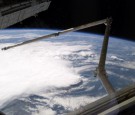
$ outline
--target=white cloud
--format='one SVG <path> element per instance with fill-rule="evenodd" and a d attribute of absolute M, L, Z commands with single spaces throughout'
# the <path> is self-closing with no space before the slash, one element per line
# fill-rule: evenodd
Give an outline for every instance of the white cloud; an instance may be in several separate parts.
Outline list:
<path fill-rule="evenodd" d="M 66 87 L 76 83 L 80 82 L 81 78 L 72 68 L 69 62 L 68 61 L 64 61 L 61 59 L 56 59 L 55 56 L 57 51 L 59 55 L 64 51 L 71 52 L 76 49 L 78 49 L 76 47 L 72 47 L 65 45 L 52 43 L 50 42 L 39 42 L 23 46 L 9 50 L 5 51 L 0 51 L 0 79 L 0 93 L 1 91 L 0 99 L 1 105 L 8 100 L 16 98 L 16 96 L 19 96 L 24 93 L 34 93 L 38 92 L 43 89 L 46 90 L 52 87 Z M 0 46 L 1 47 L 3 47 L 3 45 Z M 51 54 L 52 52 L 52 55 L 48 55 Z"/>

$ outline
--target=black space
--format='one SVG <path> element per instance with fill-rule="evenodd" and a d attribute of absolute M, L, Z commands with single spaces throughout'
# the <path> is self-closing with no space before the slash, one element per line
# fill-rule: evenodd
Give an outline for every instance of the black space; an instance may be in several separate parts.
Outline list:
<path fill-rule="evenodd" d="M 22 24 L 17 24 L 11 27 L 11 28 L 15 27 L 26 28 L 44 28 L 55 29 L 59 28 L 60 29 L 64 29 L 76 26 L 94 21 L 96 21 L 110 16 L 113 18 L 113 22 L 112 26 L 111 35 L 115 36 L 120 37 L 126 38 L 131 40 L 135 40 L 135 31 L 134 33 L 135 27 L 135 5 L 134 0 L 50 0 L 52 1 L 50 6 L 48 10 L 37 15 L 39 16 L 35 17 L 32 17 L 22 22 Z M 104 26 L 98 26 L 96 27 L 95 27 L 83 30 L 84 31 L 88 32 L 101 33 L 103 34 L 104 30 Z"/>

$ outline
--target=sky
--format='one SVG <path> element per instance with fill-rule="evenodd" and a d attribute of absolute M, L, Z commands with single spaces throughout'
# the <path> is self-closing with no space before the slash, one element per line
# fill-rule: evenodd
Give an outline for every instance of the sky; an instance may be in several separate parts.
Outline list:
<path fill-rule="evenodd" d="M 133 0 L 50 0 L 52 1 L 50 6 L 48 10 L 44 12 L 39 14 L 36 18 L 34 17 L 30 18 L 23 22 L 24 23 L 20 25 L 16 25 L 13 27 L 24 27 L 28 28 L 32 27 L 41 28 L 48 28 L 52 29 L 55 28 L 55 29 L 59 28 L 64 29 L 76 26 L 94 21 L 106 18 L 107 17 L 112 17 L 113 19 L 113 21 L 111 35 L 120 37 L 127 38 L 133 40 L 135 40 L 135 34 L 134 30 L 135 26 L 135 21 L 134 23 L 135 18 L 134 11 L 135 11 L 134 2 Z M 104 27 L 102 26 L 98 26 L 100 27 L 95 27 L 83 30 L 83 31 L 90 32 L 100 33 L 104 33 Z M 28 22 L 32 22 L 31 24 Z"/>

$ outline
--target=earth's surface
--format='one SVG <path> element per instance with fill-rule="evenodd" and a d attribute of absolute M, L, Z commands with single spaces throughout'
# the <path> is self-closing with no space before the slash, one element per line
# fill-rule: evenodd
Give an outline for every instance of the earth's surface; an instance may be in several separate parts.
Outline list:
<path fill-rule="evenodd" d="M 101 83 L 99 79 L 94 77 L 94 71 L 98 64 L 103 38 L 104 36 L 85 33 L 80 33 L 74 32 L 58 37 L 44 40 L 33 43 L 4 51 L 0 51 L 0 111 L 2 111 L 8 115 L 49 115 L 62 114 L 83 106 L 107 95 L 107 94 Z M 135 42 L 128 41 L 116 38 L 110 37 L 107 59 L 106 66 L 107 73 L 110 81 L 115 89 L 115 90 L 119 90 L 132 84 L 135 82 Z M 22 42 L 26 40 L 32 39 L 43 35 L 52 33 L 57 31 L 47 30 L 27 30 L 0 30 L 0 48 Z"/>

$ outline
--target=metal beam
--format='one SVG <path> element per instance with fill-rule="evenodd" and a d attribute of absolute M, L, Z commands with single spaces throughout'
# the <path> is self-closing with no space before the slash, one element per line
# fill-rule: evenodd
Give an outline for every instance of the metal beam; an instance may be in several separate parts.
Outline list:
<path fill-rule="evenodd" d="M 99 64 L 97 70 L 97 74 L 99 77 L 99 78 L 101 81 L 104 87 L 108 93 L 109 94 L 111 94 L 115 92 L 115 91 L 108 79 L 105 68 L 105 66 L 107 51 L 108 47 L 109 37 L 111 27 L 112 19 L 110 18 L 108 18 L 106 22 L 106 26 L 104 38 L 101 52 L 100 57 Z"/>
<path fill-rule="evenodd" d="M 27 44 L 38 41 L 40 40 L 49 38 L 58 36 L 64 34 L 75 31 L 83 29 L 90 27 L 91 27 L 103 24 L 107 22 L 107 19 L 102 19 L 104 20 L 97 21 L 90 23 L 79 26 L 72 28 L 68 29 L 55 33 L 47 35 L 37 38 L 31 40 L 25 41 L 21 43 L 14 45 L 2 48 L 2 50 L 5 50 L 13 48 Z"/>

